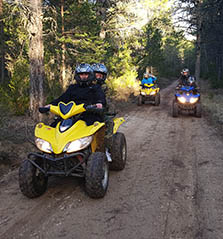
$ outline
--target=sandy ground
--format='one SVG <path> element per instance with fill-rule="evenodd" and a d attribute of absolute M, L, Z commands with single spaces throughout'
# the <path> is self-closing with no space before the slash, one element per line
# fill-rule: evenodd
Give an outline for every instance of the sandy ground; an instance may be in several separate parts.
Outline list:
<path fill-rule="evenodd" d="M 132 110 L 125 114 L 126 123 L 120 127 L 120 131 L 125 133 L 128 146 L 128 157 L 126 167 L 123 171 L 110 173 L 109 189 L 105 197 L 99 200 L 89 198 L 84 191 L 83 181 L 73 178 L 50 178 L 47 192 L 41 197 L 34 199 L 29 199 L 21 194 L 18 184 L 18 170 L 13 170 L 0 179 L 0 238 L 30 238 L 44 238 L 114 239 L 223 239 L 223 142 L 214 128 L 207 123 L 205 117 L 201 118 L 185 115 L 181 115 L 177 118 L 172 118 L 170 111 L 173 94 L 174 84 L 167 88 L 161 91 L 161 105 L 158 107 L 148 104 L 141 106 L 135 106 Z"/>

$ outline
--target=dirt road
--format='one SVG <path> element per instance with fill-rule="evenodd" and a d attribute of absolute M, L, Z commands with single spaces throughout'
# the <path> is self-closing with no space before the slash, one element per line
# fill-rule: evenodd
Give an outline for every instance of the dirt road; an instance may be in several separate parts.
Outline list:
<path fill-rule="evenodd" d="M 137 106 L 125 115 L 126 123 L 119 129 L 126 134 L 128 149 L 128 161 L 125 169 L 120 172 L 111 172 L 109 189 L 105 197 L 99 200 L 90 199 L 85 193 L 82 181 L 71 178 L 58 178 L 50 180 L 47 192 L 42 196 L 36 199 L 28 199 L 21 194 L 18 185 L 18 171 L 13 171 L 0 180 L 0 238 L 4 239 L 9 238 L 44 238 L 114 239 L 223 239 L 223 143 L 214 128 L 208 125 L 205 117 L 201 118 L 184 115 L 177 118 L 171 118 L 170 109 L 173 93 L 173 85 L 161 91 L 161 105 L 157 107 L 150 105 Z"/>

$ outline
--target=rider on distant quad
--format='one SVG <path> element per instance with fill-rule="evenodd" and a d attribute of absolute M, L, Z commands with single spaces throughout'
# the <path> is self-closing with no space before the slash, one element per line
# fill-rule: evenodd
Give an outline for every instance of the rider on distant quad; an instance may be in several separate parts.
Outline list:
<path fill-rule="evenodd" d="M 190 75 L 190 73 L 189 69 L 185 68 L 181 71 L 181 75 L 179 79 L 178 80 L 178 84 L 176 88 L 179 88 L 183 86 L 191 86 L 195 88 L 193 89 L 197 92 L 198 91 L 198 87 L 196 83 L 196 79 L 195 77 Z"/>
<path fill-rule="evenodd" d="M 144 73 L 144 77 L 142 81 L 141 80 L 141 84 L 144 88 L 146 83 L 147 84 L 149 85 L 152 84 L 156 84 L 157 78 L 153 75 L 150 73 Z"/>
<path fill-rule="evenodd" d="M 189 69 L 185 68 L 181 71 L 181 74 L 178 80 L 178 87 L 182 86 L 182 85 L 186 86 L 187 84 L 188 79 L 190 75 Z"/>

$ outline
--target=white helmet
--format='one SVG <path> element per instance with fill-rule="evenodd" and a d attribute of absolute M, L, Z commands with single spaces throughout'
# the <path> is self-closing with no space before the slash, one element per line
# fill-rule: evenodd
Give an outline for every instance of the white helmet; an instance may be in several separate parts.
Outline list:
<path fill-rule="evenodd" d="M 144 78 L 148 79 L 146 78 L 149 78 L 150 75 L 148 74 L 150 73 L 144 73 L 143 77 L 144 75 Z"/>
<path fill-rule="evenodd" d="M 187 75 L 188 77 L 190 73 L 189 70 L 190 69 L 184 68 L 181 72 L 182 75 Z"/>
<path fill-rule="evenodd" d="M 191 76 L 190 76 L 187 81 L 189 85 L 193 85 L 191 84 L 195 83 L 195 77 Z"/>

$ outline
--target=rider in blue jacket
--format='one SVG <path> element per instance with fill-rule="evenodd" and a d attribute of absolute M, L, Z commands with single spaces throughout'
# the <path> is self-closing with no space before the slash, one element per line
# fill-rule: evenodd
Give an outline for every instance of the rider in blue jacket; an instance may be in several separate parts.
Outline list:
<path fill-rule="evenodd" d="M 144 73 L 144 77 L 142 81 L 141 82 L 142 86 L 144 86 L 144 84 L 149 84 L 147 85 L 152 84 L 156 84 L 157 78 L 151 74 L 149 73 Z"/>

